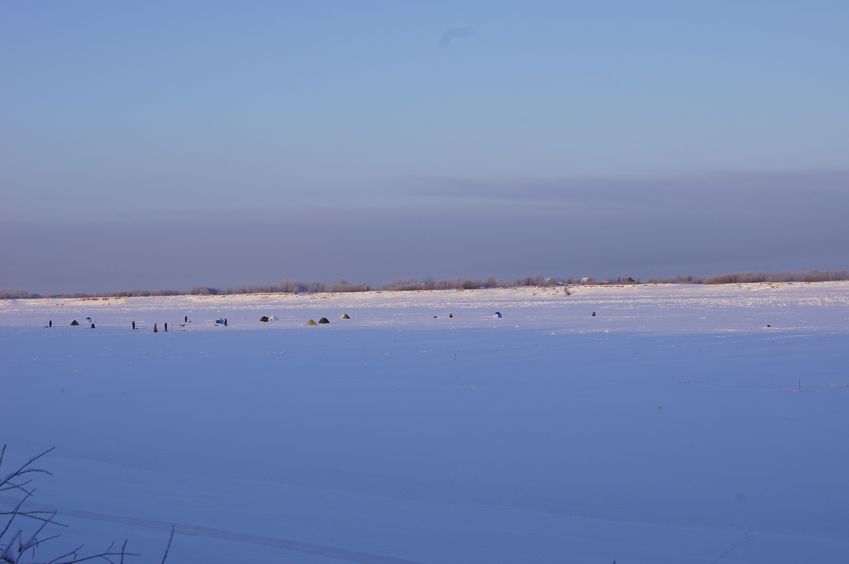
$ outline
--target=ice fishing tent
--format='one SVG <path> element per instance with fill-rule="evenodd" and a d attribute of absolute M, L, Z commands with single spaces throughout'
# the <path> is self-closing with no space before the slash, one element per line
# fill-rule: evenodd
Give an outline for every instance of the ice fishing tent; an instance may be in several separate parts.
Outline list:
<path fill-rule="evenodd" d="M 347 313 L 343 313 L 340 318 L 341 319 L 346 320 L 350 319 L 350 317 Z"/>
<path fill-rule="evenodd" d="M 313 319 L 311 319 L 305 324 L 309 326 L 315 326 L 319 324 Z"/>
<path fill-rule="evenodd" d="M 499 319 L 503 318 L 503 317 L 502 313 L 497 311 L 497 312 L 494 313 L 493 317 Z"/>
<path fill-rule="evenodd" d="M 71 320 L 73 321 L 69 324 L 72 326 L 79 326 L 79 322 L 76 320 Z"/>
<path fill-rule="evenodd" d="M 330 322 L 327 317 L 323 317 L 317 322 L 320 324 L 329 324 Z"/>
<path fill-rule="evenodd" d="M 260 317 L 259 321 L 262 322 L 266 323 L 270 321 L 270 318 L 267 316 L 264 316 Z"/>

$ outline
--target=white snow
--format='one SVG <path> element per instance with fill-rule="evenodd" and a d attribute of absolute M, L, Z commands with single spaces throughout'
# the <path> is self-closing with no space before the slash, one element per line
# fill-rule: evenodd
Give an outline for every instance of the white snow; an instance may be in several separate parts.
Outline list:
<path fill-rule="evenodd" d="M 59 548 L 83 542 L 94 549 L 123 538 L 150 563 L 162 554 L 171 522 L 178 525 L 170 562 L 445 562 L 754 563 L 849 562 L 849 371 L 849 283 L 711 286 L 578 286 L 569 297 L 560 288 L 285 296 L 164 297 L 99 300 L 57 299 L 0 301 L 0 439 L 17 459 L 55 445 L 44 465 L 56 475 L 40 478 L 33 504 L 57 509 L 70 526 L 54 544 Z M 68 324 L 88 317 L 96 320 L 96 329 Z M 326 326 L 304 325 L 322 316 L 332 321 Z M 12 502 L 8 492 L 0 495 L 0 508 Z M 262 315 L 278 317 L 273 323 L 258 322 Z M 214 325 L 225 316 L 229 327 Z"/>

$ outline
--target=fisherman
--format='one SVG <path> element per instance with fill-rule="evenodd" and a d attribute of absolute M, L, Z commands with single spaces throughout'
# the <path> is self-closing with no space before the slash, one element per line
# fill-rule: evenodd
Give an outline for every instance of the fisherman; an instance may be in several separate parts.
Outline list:
<path fill-rule="evenodd" d="M 228 321 L 226 317 L 224 320 L 224 326 L 227 327 L 228 325 Z"/>
<path fill-rule="evenodd" d="M 49 320 L 49 322 L 48 327 L 51 328 L 52 328 L 52 320 Z"/>
<path fill-rule="evenodd" d="M 95 328 L 95 324 L 96 323 L 92 322 L 90 327 L 93 329 Z"/>
<path fill-rule="evenodd" d="M 132 321 L 132 330 L 136 330 L 136 322 L 134 321 Z"/>
<path fill-rule="evenodd" d="M 592 312 L 592 317 L 596 317 L 597 315 L 595 311 Z"/>
<path fill-rule="evenodd" d="M 188 316 L 186 316 L 188 315 L 184 316 L 184 323 L 187 323 L 188 321 Z"/>
<path fill-rule="evenodd" d="M 168 324 L 166 321 L 164 324 L 164 332 L 168 332 Z"/>
<path fill-rule="evenodd" d="M 153 330 L 154 333 L 157 333 L 158 331 L 157 323 L 154 323 Z"/>

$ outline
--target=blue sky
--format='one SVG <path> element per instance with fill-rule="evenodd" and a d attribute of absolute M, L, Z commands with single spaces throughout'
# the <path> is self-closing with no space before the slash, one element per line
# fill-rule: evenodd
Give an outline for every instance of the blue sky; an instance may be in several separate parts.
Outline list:
<path fill-rule="evenodd" d="M 643 275 L 747 269 L 848 268 L 842 250 L 849 240 L 836 211 L 849 209 L 849 5 L 845 2 L 716 1 L 710 2 L 149 2 L 145 3 L 83 2 L 7 2 L 0 7 L 0 191 L 0 234 L 13 243 L 0 252 L 0 286 L 52 291 L 235 284 L 293 278 L 386 280 L 402 276 L 486 276 L 620 274 L 626 269 Z M 653 233 L 698 225 L 700 233 L 665 238 Z M 789 240 L 779 247 L 763 235 L 780 225 Z M 734 237 L 708 236 L 727 225 Z M 587 241 L 579 234 L 599 231 Z"/>

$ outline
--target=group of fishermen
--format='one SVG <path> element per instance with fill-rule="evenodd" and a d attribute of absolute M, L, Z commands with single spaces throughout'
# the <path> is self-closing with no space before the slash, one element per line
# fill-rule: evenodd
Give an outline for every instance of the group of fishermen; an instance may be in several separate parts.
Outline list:
<path fill-rule="evenodd" d="M 159 327 L 156 321 L 153 325 L 153 332 L 155 333 L 159 332 Z M 90 326 L 92 329 L 96 328 L 95 324 L 91 318 L 86 318 L 87 321 L 90 321 Z M 131 323 L 132 330 L 137 330 L 137 325 L 135 319 Z M 76 319 L 71 322 L 71 326 L 80 326 L 79 322 Z M 168 332 L 168 323 L 164 321 L 163 328 L 164 332 Z M 53 322 L 51 318 L 48 322 L 47 328 L 53 328 Z M 184 322 L 182 326 L 184 326 L 189 323 L 187 314 L 184 318 Z M 224 317 L 223 322 L 223 326 L 228 326 L 228 320 Z"/>

